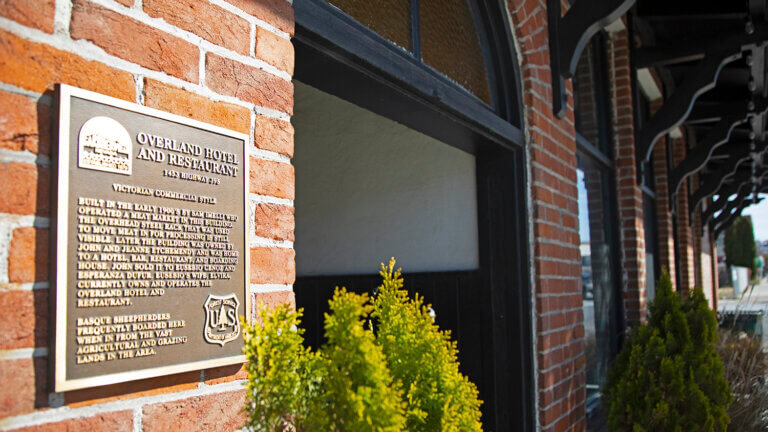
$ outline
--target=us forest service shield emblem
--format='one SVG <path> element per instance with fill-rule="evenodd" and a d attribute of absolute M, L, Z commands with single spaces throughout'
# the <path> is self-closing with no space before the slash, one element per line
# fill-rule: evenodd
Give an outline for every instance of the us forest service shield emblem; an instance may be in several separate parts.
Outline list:
<path fill-rule="evenodd" d="M 240 333 L 240 324 L 238 316 L 239 301 L 234 293 L 223 296 L 209 294 L 204 304 L 205 317 L 204 338 L 209 343 L 223 345 L 238 338 Z"/>

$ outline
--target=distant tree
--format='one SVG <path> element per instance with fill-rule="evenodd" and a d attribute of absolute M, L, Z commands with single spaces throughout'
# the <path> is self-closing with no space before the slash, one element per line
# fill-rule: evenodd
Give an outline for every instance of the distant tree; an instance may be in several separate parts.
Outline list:
<path fill-rule="evenodd" d="M 739 216 L 725 232 L 725 251 L 727 263 L 733 266 L 747 267 L 753 270 L 753 275 L 755 274 L 756 266 L 755 257 L 756 259 L 756 251 L 754 233 L 751 218 L 747 216 Z"/>

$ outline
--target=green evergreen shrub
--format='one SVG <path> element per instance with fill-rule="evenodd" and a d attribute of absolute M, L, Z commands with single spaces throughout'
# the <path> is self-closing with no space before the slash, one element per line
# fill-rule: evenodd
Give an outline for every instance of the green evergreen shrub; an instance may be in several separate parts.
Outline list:
<path fill-rule="evenodd" d="M 384 281 L 372 303 L 366 295 L 357 295 L 337 288 L 330 303 L 330 312 L 325 315 L 326 344 L 314 353 L 303 346 L 303 331 L 300 327 L 301 311 L 294 312 L 289 305 L 280 305 L 270 310 L 260 305 L 259 312 L 263 322 L 252 327 L 243 322 L 249 376 L 246 409 L 249 416 L 249 427 L 257 431 L 343 431 L 347 432 L 392 431 L 481 431 L 479 404 L 476 387 L 458 371 L 457 349 L 448 332 L 439 331 L 422 298 L 408 299 L 399 268 L 396 272 L 394 259 L 380 271 Z M 368 324 L 376 320 L 376 334 Z"/>
<path fill-rule="evenodd" d="M 610 370 L 602 401 L 607 408 L 608 425 L 612 431 L 725 431 L 730 420 L 725 411 L 731 399 L 729 387 L 723 375 L 722 360 L 715 350 L 717 339 L 717 324 L 714 313 L 708 306 L 702 291 L 698 288 L 684 303 L 673 290 L 669 276 L 664 270 L 656 288 L 656 296 L 650 306 L 648 324 L 637 327 L 621 351 Z"/>

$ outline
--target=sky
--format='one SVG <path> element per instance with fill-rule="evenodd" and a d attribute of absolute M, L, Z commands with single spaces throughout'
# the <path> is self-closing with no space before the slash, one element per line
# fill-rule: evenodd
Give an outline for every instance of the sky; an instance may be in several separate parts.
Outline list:
<path fill-rule="evenodd" d="M 585 243 L 589 242 L 589 223 L 587 201 L 587 193 L 584 182 L 584 171 L 578 168 L 577 171 L 578 206 L 579 224 L 579 231 L 581 243 Z"/>
<path fill-rule="evenodd" d="M 751 215 L 755 234 L 755 239 L 761 241 L 768 240 L 768 195 L 761 194 L 765 199 L 756 205 L 748 206 L 742 213 L 742 215 Z"/>

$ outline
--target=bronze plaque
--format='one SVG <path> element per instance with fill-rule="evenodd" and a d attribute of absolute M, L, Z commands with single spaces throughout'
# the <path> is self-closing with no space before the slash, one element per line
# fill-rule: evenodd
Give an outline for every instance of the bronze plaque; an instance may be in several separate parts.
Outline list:
<path fill-rule="evenodd" d="M 55 340 L 54 346 L 55 391 L 59 392 L 243 362 L 240 316 L 248 316 L 248 226 L 247 195 L 249 139 L 247 135 L 61 84 L 59 94 L 59 143 L 57 161 Z"/>

